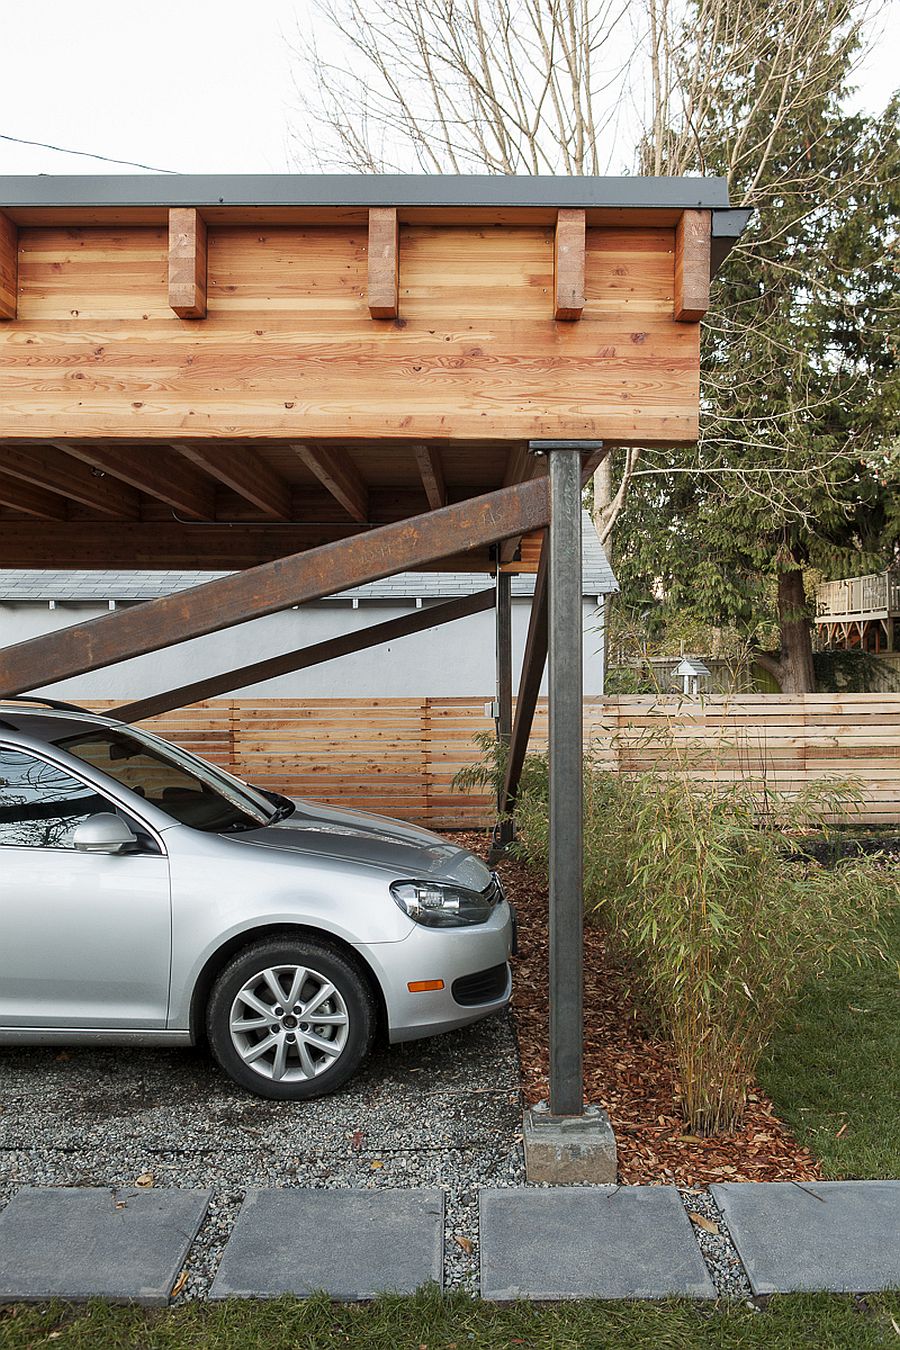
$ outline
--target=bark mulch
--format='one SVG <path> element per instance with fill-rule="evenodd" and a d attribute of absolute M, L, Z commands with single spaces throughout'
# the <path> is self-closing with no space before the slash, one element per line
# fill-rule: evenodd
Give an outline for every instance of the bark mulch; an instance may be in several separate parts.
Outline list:
<path fill-rule="evenodd" d="M 601 1105 L 610 1115 L 618 1146 L 620 1181 L 632 1184 L 662 1182 L 693 1186 L 725 1181 L 815 1180 L 821 1175 L 818 1163 L 776 1116 L 771 1101 L 757 1087 L 751 1091 L 741 1127 L 733 1133 L 706 1139 L 688 1134 L 679 1113 L 677 1083 L 670 1046 L 643 1036 L 633 1014 L 621 977 L 607 957 L 601 932 L 588 924 L 585 937 L 585 1094 L 588 1101 Z M 547 890 L 543 880 L 521 862 L 505 858 L 498 867 L 509 898 L 518 914 L 520 952 L 514 966 L 513 1017 L 519 1044 L 525 1099 L 529 1104 L 548 1097 Z M 484 857 L 490 841 L 481 833 L 455 838 Z"/>

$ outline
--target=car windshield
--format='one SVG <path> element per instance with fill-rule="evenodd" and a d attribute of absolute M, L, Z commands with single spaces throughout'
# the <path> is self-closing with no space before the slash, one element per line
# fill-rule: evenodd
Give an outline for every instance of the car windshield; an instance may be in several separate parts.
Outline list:
<path fill-rule="evenodd" d="M 97 727 L 90 731 L 58 739 L 57 746 L 146 800 L 180 823 L 202 831 L 220 833 L 258 828 L 287 813 L 284 805 L 289 799 L 271 799 L 192 755 L 146 732 Z"/>

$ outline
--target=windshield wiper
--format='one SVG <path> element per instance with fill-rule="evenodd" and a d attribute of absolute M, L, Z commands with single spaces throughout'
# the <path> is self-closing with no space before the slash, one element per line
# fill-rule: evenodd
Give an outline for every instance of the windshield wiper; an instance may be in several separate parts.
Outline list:
<path fill-rule="evenodd" d="M 269 819 L 268 824 L 276 823 L 292 815 L 296 809 L 295 804 L 289 799 L 285 797 L 281 799 L 279 804 L 275 806 L 273 814 Z"/>

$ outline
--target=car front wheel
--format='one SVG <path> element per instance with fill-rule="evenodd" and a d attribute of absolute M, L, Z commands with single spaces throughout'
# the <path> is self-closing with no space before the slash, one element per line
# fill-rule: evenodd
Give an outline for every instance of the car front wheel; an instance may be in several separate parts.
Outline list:
<path fill-rule="evenodd" d="M 368 1054 L 375 1033 L 376 1011 L 371 989 L 352 963 L 338 951 L 322 943 L 285 938 L 260 941 L 240 951 L 220 973 L 214 985 L 207 1009 L 207 1032 L 212 1052 L 224 1072 L 242 1087 L 260 1096 L 281 1100 L 303 1100 L 328 1094 L 348 1080 Z"/>

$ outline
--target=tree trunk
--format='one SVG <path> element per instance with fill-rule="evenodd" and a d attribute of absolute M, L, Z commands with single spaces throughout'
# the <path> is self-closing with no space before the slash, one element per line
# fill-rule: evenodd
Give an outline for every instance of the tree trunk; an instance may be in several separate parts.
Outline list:
<path fill-rule="evenodd" d="M 592 517 L 597 534 L 602 538 L 607 516 L 613 502 L 612 469 L 612 454 L 607 454 L 595 471 L 593 477 L 593 496 Z"/>
<path fill-rule="evenodd" d="M 777 574 L 777 602 L 781 647 L 777 654 L 756 649 L 753 654 L 757 664 L 773 676 L 784 693 L 815 693 L 815 681 L 812 648 L 812 628 L 802 573 L 798 567 L 790 570 L 780 570 Z"/>
<path fill-rule="evenodd" d="M 778 677 L 784 693 L 815 693 L 815 681 L 812 648 L 812 632 L 809 609 L 805 593 L 802 570 L 796 568 L 787 571 L 779 570 L 777 578 L 777 599 L 781 646 Z"/>

